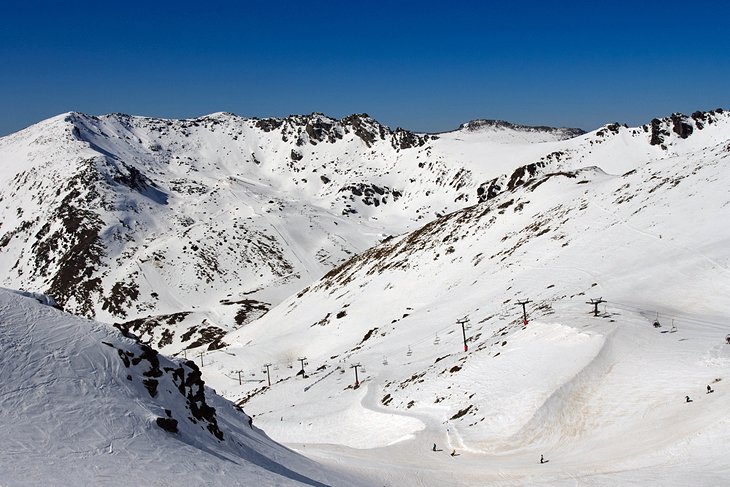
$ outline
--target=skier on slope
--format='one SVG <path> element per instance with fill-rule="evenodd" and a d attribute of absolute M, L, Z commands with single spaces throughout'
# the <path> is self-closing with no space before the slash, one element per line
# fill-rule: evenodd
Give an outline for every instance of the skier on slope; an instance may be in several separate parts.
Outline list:
<path fill-rule="evenodd" d="M 688 403 L 693 402 L 691 398 L 689 398 L 691 397 L 687 395 L 686 398 L 686 403 Z"/>
<path fill-rule="evenodd" d="M 714 391 L 709 384 L 708 386 L 707 384 L 707 394 L 714 392 Z"/>
<path fill-rule="evenodd" d="M 433 445 L 432 451 L 435 451 L 433 452 L 437 451 L 437 447 L 435 442 Z"/>

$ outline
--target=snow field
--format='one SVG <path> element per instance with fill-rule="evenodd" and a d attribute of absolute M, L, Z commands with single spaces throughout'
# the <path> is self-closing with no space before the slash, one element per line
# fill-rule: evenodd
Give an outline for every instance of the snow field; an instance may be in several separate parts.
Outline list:
<path fill-rule="evenodd" d="M 534 190 L 518 191 L 493 203 L 493 211 L 477 217 L 457 214 L 428 229 L 423 240 L 398 238 L 387 244 L 391 250 L 328 278 L 231 336 L 237 344 L 220 364 L 254 369 L 261 349 L 274 362 L 279 351 L 308 357 L 310 381 L 292 378 L 249 398 L 246 406 L 261 413 L 260 423 L 276 438 L 325 463 L 348 466 L 381 482 L 402 485 L 482 485 L 486 482 L 568 484 L 579 479 L 603 485 L 656 478 L 666 485 L 680 485 L 690 471 L 700 485 L 711 485 L 724 474 L 724 447 L 703 453 L 704 437 L 728 438 L 726 378 L 730 349 L 723 343 L 729 317 L 721 301 L 702 298 L 723 295 L 728 285 L 726 234 L 713 225 L 727 215 L 726 186 L 703 154 L 686 154 L 639 168 L 632 175 L 614 176 L 588 167 L 573 179 L 554 176 Z M 360 408 L 390 413 L 394 420 L 373 419 L 372 433 L 343 443 L 341 430 L 361 434 L 354 417 L 340 413 Z M 320 378 L 334 366 L 361 363 L 367 370 L 357 395 L 351 388 L 352 370 Z M 281 418 L 283 396 L 297 416 L 319 418 L 311 431 Z M 461 331 L 455 321 L 469 315 L 469 354 L 461 353 Z M 522 330 L 517 299 L 531 298 L 529 325 Z M 608 301 L 594 318 L 586 301 L 600 297 Z M 510 197 L 515 201 L 502 214 L 494 209 Z M 228 388 L 225 394 L 237 400 L 247 392 Z M 403 417 L 418 420 L 405 435 Z M 382 431 L 394 421 L 400 422 L 393 435 Z M 432 456 L 429 450 L 434 441 L 444 452 Z M 541 453 L 551 460 L 546 466 L 536 463 Z M 662 328 L 651 326 L 658 311 Z M 449 419 L 471 405 L 472 409 L 456 419 Z M 714 394 L 704 394 L 707 384 L 714 384 Z M 446 453 L 453 448 L 461 454 L 454 459 Z M 693 218 L 702 211 L 711 221 Z M 361 412 L 363 424 L 371 413 Z M 678 331 L 670 332 L 673 317 Z"/>

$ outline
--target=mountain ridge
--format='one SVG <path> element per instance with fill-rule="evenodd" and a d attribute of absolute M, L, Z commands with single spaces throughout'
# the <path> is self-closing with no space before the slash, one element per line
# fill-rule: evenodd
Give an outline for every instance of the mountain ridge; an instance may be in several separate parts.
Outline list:
<path fill-rule="evenodd" d="M 604 153 L 625 154 L 604 170 L 622 173 L 645 161 L 706 142 L 698 133 L 715 134 L 727 118 L 723 110 L 685 116 L 673 115 L 633 129 L 613 123 L 593 132 L 564 140 L 562 131 L 555 134 L 515 130 L 513 124 L 486 123 L 490 130 L 459 130 L 434 136 L 389 129 L 363 113 L 336 120 L 320 114 L 251 120 L 225 113 L 185 120 L 170 120 L 115 114 L 96 117 L 73 112 L 50 119 L 0 140 L 0 158 L 5 169 L 0 177 L 0 202 L 5 202 L 0 229 L 0 264 L 4 272 L 4 285 L 50 292 L 67 310 L 108 321 L 126 322 L 158 347 L 172 351 L 202 342 L 221 347 L 224 333 L 246 324 L 348 258 L 388 237 L 411 231 L 439 216 L 491 198 L 543 174 L 605 163 Z"/>

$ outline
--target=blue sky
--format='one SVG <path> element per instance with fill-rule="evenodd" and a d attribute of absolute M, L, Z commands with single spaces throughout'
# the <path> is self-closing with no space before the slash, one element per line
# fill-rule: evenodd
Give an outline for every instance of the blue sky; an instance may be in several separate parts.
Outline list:
<path fill-rule="evenodd" d="M 54 115 L 73 110 L 94 114 L 116 112 L 176 118 L 197 116 L 222 110 L 257 117 L 320 112 L 336 117 L 365 112 L 386 124 L 421 131 L 447 131 L 472 118 L 493 118 L 528 124 L 592 128 L 615 121 L 638 125 L 660 115 L 730 106 L 730 39 L 726 27 L 730 9 L 725 2 L 625 1 L 586 2 L 512 1 L 315 1 L 147 2 L 6 0 L 0 3 L 0 136 Z"/>

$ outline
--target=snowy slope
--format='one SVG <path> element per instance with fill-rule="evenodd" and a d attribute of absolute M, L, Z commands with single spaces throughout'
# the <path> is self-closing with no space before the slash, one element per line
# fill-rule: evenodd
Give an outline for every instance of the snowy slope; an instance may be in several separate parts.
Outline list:
<path fill-rule="evenodd" d="M 462 160 L 458 139 L 461 133 L 480 154 L 513 153 L 521 165 L 547 152 L 547 147 L 579 132 L 504 125 L 473 130 L 466 127 L 438 136 L 391 130 L 364 114 L 336 120 L 317 114 L 279 119 L 247 119 L 224 113 L 188 120 L 163 120 L 115 114 L 96 117 L 69 112 L 0 139 L 0 267 L 4 285 L 47 292 L 70 312 L 110 322 L 126 322 L 133 331 L 157 348 L 171 352 L 203 343 L 219 348 L 223 334 L 254 320 L 271 307 L 312 282 L 338 264 L 389 236 L 412 230 L 437 216 L 475 202 L 478 185 L 514 168 L 513 163 L 493 164 L 473 153 Z"/>
<path fill-rule="evenodd" d="M 0 385 L 0 432 L 3 438 L 0 450 L 0 482 L 4 485 L 246 485 L 294 486 L 359 485 L 356 478 L 333 473 L 271 441 L 258 427 L 249 428 L 247 415 L 203 385 L 197 367 L 191 362 L 174 362 L 122 335 L 109 326 L 77 318 L 39 303 L 35 298 L 0 289 L 0 369 L 3 379 Z"/>
<path fill-rule="evenodd" d="M 205 355 L 204 376 L 225 396 L 246 406 L 273 437 L 322 461 L 345 466 L 393 485 L 575 484 L 576 479 L 601 485 L 628 483 L 719 485 L 730 481 L 727 464 L 730 348 L 725 342 L 730 316 L 725 297 L 730 293 L 730 233 L 722 225 L 730 218 L 730 132 L 725 112 L 662 119 L 639 129 L 615 125 L 562 142 L 533 166 L 503 172 L 483 194 L 483 203 L 448 214 L 410 233 L 389 240 L 351 259 L 251 324 L 225 337 L 228 347 Z M 468 352 L 464 352 L 459 319 L 467 317 Z M 523 327 L 519 300 L 527 300 L 530 323 Z M 442 151 L 459 143 L 456 135 L 439 139 Z M 588 300 L 604 299 L 595 318 Z M 266 387 L 265 363 L 270 363 L 273 386 Z M 242 370 L 246 381 L 240 386 L 232 371 Z M 305 377 L 299 376 L 300 358 L 306 358 Z M 479 150 L 464 149 L 463 158 L 475 157 Z M 357 388 L 351 366 L 360 364 Z M 551 460 L 546 466 L 538 463 L 541 453 Z M 433 442 L 444 452 L 430 452 Z"/>

